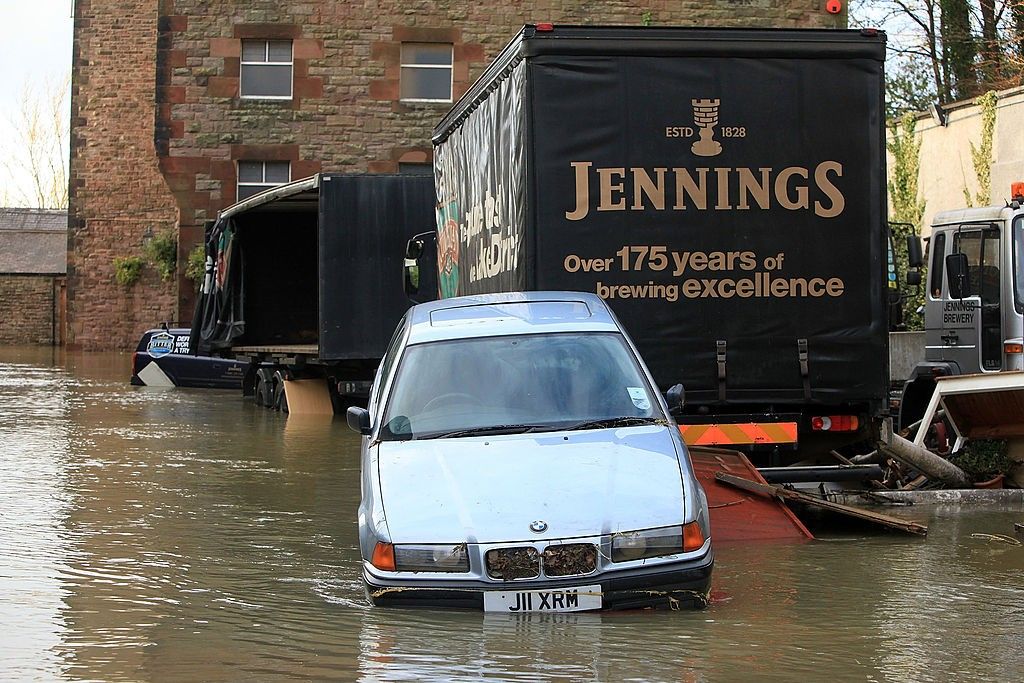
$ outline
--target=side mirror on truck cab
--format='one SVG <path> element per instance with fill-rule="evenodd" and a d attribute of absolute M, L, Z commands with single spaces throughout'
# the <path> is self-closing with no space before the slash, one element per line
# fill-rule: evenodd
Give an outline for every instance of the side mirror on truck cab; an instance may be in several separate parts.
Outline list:
<path fill-rule="evenodd" d="M 433 230 L 417 234 L 408 240 L 405 247 L 403 277 L 404 290 L 408 298 L 414 303 L 421 303 L 437 299 L 437 271 L 436 234 Z"/>
<path fill-rule="evenodd" d="M 969 290 L 968 277 L 968 269 L 969 267 L 967 255 L 961 252 L 948 254 L 945 259 L 945 266 L 947 277 L 948 290 L 950 298 L 959 300 L 964 298 Z"/>
<path fill-rule="evenodd" d="M 906 237 L 907 243 L 907 252 L 908 266 L 911 268 L 920 268 L 924 263 L 922 249 L 920 239 L 915 235 L 911 234 Z"/>
<path fill-rule="evenodd" d="M 424 239 L 418 235 L 407 241 L 405 253 L 405 258 L 411 260 L 418 260 L 422 255 L 424 247 Z"/>
<path fill-rule="evenodd" d="M 418 235 L 407 241 L 405 252 L 404 277 L 404 288 L 406 295 L 411 298 L 416 296 L 419 292 L 420 287 L 419 268 L 418 259 L 422 256 L 424 248 L 424 242 L 422 236 Z"/>

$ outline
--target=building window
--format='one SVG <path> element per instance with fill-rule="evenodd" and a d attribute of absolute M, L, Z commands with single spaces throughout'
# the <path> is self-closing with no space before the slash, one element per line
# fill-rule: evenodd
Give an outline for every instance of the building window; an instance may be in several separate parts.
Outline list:
<path fill-rule="evenodd" d="M 402 101 L 439 102 L 452 102 L 453 49 L 451 44 L 439 43 L 401 43 L 400 97 Z"/>
<path fill-rule="evenodd" d="M 236 200 L 240 201 L 270 188 L 290 182 L 290 161 L 238 161 L 238 179 Z"/>
<path fill-rule="evenodd" d="M 293 71 L 292 40 L 243 40 L 240 77 L 240 93 L 242 98 L 275 99 L 291 99 L 292 95 Z"/>

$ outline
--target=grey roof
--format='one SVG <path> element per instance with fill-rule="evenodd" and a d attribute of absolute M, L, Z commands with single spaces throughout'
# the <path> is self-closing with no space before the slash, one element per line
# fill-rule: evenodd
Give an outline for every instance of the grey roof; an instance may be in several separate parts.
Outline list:
<path fill-rule="evenodd" d="M 23 208 L 0 208 L 0 274 L 65 274 L 67 267 L 67 212 L 62 210 L 27 209 Z"/>

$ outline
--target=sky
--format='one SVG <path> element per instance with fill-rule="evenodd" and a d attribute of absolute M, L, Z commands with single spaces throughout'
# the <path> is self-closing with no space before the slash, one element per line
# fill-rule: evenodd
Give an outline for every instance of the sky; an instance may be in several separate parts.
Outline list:
<path fill-rule="evenodd" d="M 18 121 L 25 85 L 40 85 L 46 82 L 59 82 L 70 73 L 72 34 L 72 0 L 0 0 L 0 154 L 9 159 L 20 152 L 12 122 Z M 28 180 L 25 174 L 0 164 L 0 199 L 7 200 L 0 203 L 21 204 L 18 196 Z"/>

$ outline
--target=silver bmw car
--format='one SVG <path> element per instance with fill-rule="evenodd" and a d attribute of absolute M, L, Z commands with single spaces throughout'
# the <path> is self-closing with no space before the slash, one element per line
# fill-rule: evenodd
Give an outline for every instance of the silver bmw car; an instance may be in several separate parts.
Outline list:
<path fill-rule="evenodd" d="M 372 604 L 467 607 L 507 613 L 588 610 L 658 606 L 706 606 L 714 561 L 706 498 L 693 473 L 687 450 L 668 408 L 634 346 L 606 304 L 592 293 L 532 292 L 455 298 L 414 306 L 400 322 L 376 376 L 367 409 L 349 408 L 347 423 L 362 434 L 361 502 L 358 517 L 364 581 Z M 670 402 L 681 404 L 681 386 L 668 392 Z"/>

